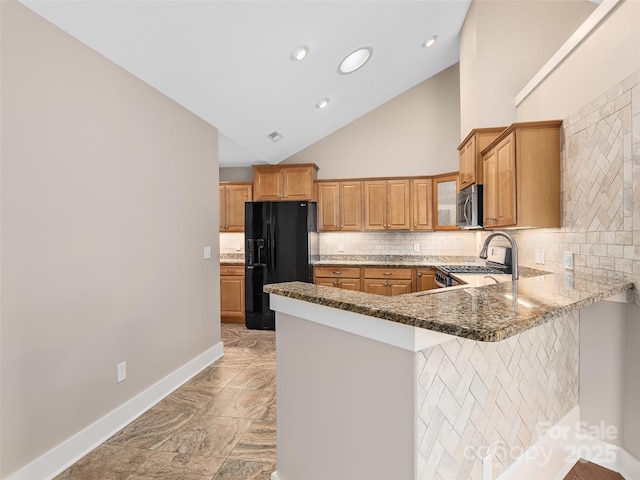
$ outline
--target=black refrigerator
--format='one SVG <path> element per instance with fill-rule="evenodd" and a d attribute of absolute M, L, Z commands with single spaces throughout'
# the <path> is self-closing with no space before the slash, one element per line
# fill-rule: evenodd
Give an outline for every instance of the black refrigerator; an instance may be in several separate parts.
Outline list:
<path fill-rule="evenodd" d="M 316 203 L 307 201 L 280 201 L 276 202 L 245 202 L 245 323 L 247 328 L 256 329 L 275 330 L 275 313 L 270 309 L 269 296 L 263 292 L 263 284 L 293 281 L 313 282 L 313 262 L 318 258 L 318 243 Z"/>

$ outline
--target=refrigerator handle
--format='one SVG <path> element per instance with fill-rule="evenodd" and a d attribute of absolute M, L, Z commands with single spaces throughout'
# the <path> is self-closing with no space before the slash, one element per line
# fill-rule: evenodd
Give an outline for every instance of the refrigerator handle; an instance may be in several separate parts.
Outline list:
<path fill-rule="evenodd" d="M 273 273 L 275 270 L 275 240 L 276 242 L 275 235 L 275 229 L 271 228 L 273 227 L 270 221 L 267 226 L 267 231 L 268 251 L 267 256 L 268 254 L 268 267 L 269 271 Z"/>

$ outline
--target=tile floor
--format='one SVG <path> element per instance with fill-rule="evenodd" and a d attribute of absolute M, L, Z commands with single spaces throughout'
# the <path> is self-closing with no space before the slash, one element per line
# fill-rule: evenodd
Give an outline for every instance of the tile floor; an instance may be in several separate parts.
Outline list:
<path fill-rule="evenodd" d="M 224 344 L 224 356 L 58 476 L 53 480 L 155 480 L 159 479 L 202 480 L 268 480 L 271 472 L 275 471 L 276 452 L 275 431 L 275 332 L 248 330 L 241 324 L 222 324 L 221 337 Z"/>

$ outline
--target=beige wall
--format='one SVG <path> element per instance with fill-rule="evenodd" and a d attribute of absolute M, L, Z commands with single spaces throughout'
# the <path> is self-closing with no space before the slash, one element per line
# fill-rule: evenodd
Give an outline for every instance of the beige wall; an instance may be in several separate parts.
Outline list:
<path fill-rule="evenodd" d="M 533 76 L 571 35 L 596 7 L 595 3 L 586 0 L 556 1 L 525 0 L 514 2 L 490 0 L 474 0 L 466 18 L 460 35 L 460 60 L 461 136 L 465 137 L 472 128 L 508 125 L 516 121 L 515 96 Z"/>
<path fill-rule="evenodd" d="M 319 166 L 318 179 L 417 175 L 430 175 L 458 170 L 458 158 L 456 148 L 460 142 L 459 91 L 459 70 L 457 64 L 428 79 L 305 149 L 286 159 L 283 163 L 315 163 Z"/>
<path fill-rule="evenodd" d="M 2 100 L 1 151 L 1 276 L 1 479 L 10 474 L 98 419 L 219 342 L 218 261 L 203 261 L 203 246 L 211 245 L 216 260 L 218 246 L 216 185 L 218 180 L 217 130 L 19 4 L 7 1 L 0 2 L 1 18 Z M 116 363 L 127 361 L 127 380 L 116 385 Z"/>

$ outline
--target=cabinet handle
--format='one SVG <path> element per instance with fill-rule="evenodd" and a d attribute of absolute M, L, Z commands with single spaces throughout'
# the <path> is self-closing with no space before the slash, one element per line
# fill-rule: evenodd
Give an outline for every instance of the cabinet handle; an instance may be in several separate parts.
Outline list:
<path fill-rule="evenodd" d="M 336 275 L 339 275 L 343 272 L 339 271 L 333 271 L 332 273 Z"/>
<path fill-rule="evenodd" d="M 227 271 L 228 273 L 232 273 L 236 270 L 228 268 Z"/>
<path fill-rule="evenodd" d="M 418 273 L 417 275 L 418 277 L 422 277 L 422 273 Z"/>
<path fill-rule="evenodd" d="M 394 273 L 390 272 L 383 272 L 383 275 L 391 275 Z"/>

